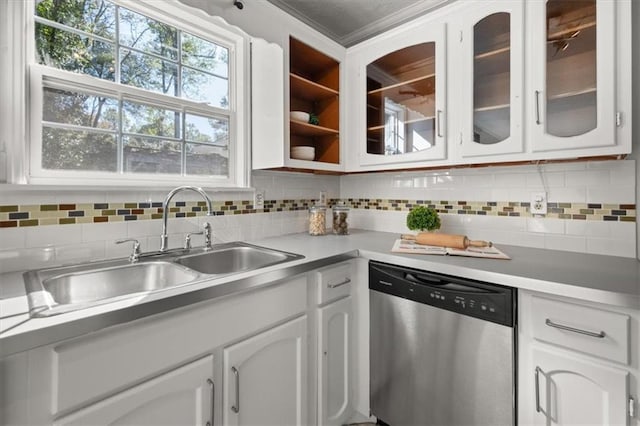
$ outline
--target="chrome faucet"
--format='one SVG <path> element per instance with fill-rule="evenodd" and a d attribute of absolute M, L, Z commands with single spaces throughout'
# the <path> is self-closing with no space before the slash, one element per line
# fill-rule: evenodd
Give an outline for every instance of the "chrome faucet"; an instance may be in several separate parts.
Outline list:
<path fill-rule="evenodd" d="M 174 189 L 168 193 L 163 203 L 162 231 L 160 252 L 164 252 L 168 250 L 168 241 L 167 226 L 169 209 L 169 205 L 172 198 L 178 193 L 185 190 L 190 190 L 199 193 L 203 198 L 206 201 L 208 210 L 207 215 L 209 216 L 213 216 L 212 201 L 202 188 L 191 186 L 181 186 Z M 210 234 L 207 243 L 210 248 Z"/>

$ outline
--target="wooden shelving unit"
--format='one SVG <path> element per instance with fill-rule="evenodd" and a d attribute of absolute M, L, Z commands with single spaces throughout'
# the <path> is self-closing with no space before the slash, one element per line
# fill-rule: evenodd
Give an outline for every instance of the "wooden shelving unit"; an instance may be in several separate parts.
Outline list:
<path fill-rule="evenodd" d="M 316 150 L 315 161 L 336 164 L 340 164 L 339 93 L 340 89 L 339 84 L 339 62 L 290 36 L 289 54 L 290 60 L 290 109 L 312 113 L 318 117 L 319 125 L 290 120 L 290 146 L 313 146 Z"/>

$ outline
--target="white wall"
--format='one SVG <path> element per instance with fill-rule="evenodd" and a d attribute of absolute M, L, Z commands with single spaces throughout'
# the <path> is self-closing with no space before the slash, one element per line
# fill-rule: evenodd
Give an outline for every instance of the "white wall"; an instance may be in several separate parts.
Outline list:
<path fill-rule="evenodd" d="M 532 192 L 547 190 L 549 202 L 575 203 L 634 204 L 636 196 L 636 165 L 634 160 L 614 161 L 563 163 L 539 165 L 455 169 L 425 172 L 386 173 L 354 175 L 341 177 L 341 198 L 359 198 L 405 200 L 461 201 L 530 202 Z M 443 214 L 441 232 L 465 234 L 472 239 L 482 239 L 504 244 L 631 257 L 636 257 L 635 222 L 541 218 L 523 216 L 516 217 Z M 357 228 L 403 233 L 408 231 L 405 223 L 407 211 L 389 211 L 354 209 L 351 213 L 351 225 Z"/>
<path fill-rule="evenodd" d="M 126 256 L 131 252 L 130 244 L 116 245 L 115 240 L 134 237 L 139 240 L 143 251 L 159 250 L 161 227 L 161 220 L 141 220 L 116 222 L 5 228 L 0 228 L 0 273 L 30 269 L 57 264 Z M 183 244 L 185 233 L 199 231 L 204 222 L 210 222 L 213 229 L 214 243 L 253 240 L 286 234 L 304 232 L 307 228 L 307 210 L 291 211 L 221 216 L 171 219 L 168 226 L 170 247 L 178 247 Z M 120 190 L 62 190 L 56 191 L 40 189 L 12 190 L 10 186 L 0 185 L 0 205 L 27 205 L 81 203 L 161 202 L 169 191 L 149 190 L 124 191 Z M 339 177 L 298 173 L 254 172 L 253 177 L 255 187 L 265 191 L 265 200 L 316 200 L 321 190 L 326 191 L 329 198 L 337 198 L 339 194 Z M 224 191 L 216 192 L 207 190 L 213 201 L 252 200 L 253 191 Z M 190 191 L 176 196 L 173 201 L 201 201 L 200 196 Z M 193 245 L 202 245 L 202 236 L 193 236 Z M 0 284 L 0 298 L 3 288 Z"/>

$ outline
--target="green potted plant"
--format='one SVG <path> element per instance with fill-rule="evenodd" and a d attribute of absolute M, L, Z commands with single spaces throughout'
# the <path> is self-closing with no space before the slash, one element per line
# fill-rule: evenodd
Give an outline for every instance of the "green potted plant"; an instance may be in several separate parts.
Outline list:
<path fill-rule="evenodd" d="M 434 208 L 422 206 L 416 206 L 407 214 L 407 226 L 410 230 L 427 231 L 431 231 L 439 229 L 441 225 L 441 221 L 437 212 Z"/>
<path fill-rule="evenodd" d="M 313 111 L 310 115 L 308 122 L 313 125 L 319 125 L 319 119 L 317 115 Z"/>

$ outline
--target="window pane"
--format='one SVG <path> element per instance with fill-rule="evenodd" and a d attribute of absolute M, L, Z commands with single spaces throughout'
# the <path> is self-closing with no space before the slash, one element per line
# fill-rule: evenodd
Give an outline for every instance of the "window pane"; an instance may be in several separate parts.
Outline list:
<path fill-rule="evenodd" d="M 40 17 L 77 29 L 106 38 L 111 40 L 115 40 L 115 9 L 114 5 L 103 0 L 37 0 L 35 7 L 35 14 Z"/>
<path fill-rule="evenodd" d="M 214 76 L 209 74 L 184 67 L 182 70 L 182 91 L 183 97 L 191 100 L 202 101 L 206 102 L 211 105 L 226 109 L 229 107 L 228 92 L 228 80 Z"/>
<path fill-rule="evenodd" d="M 81 36 L 41 24 L 36 23 L 36 54 L 38 63 L 61 69 L 85 74 L 102 79 L 114 81 L 115 77 L 115 48 L 113 44 L 100 41 L 87 37 Z"/>
<path fill-rule="evenodd" d="M 181 174 L 181 143 L 173 141 L 164 141 L 152 139 L 136 137 L 123 137 L 123 144 L 124 145 L 123 166 L 124 172 L 138 173 L 148 173 Z"/>
<path fill-rule="evenodd" d="M 123 101 L 123 131 L 129 133 L 180 138 L 180 112 L 127 101 Z"/>
<path fill-rule="evenodd" d="M 165 61 L 152 56 L 139 53 L 121 48 L 120 54 L 121 66 L 121 83 L 173 96 L 178 96 L 177 79 L 177 65 L 171 62 Z"/>
<path fill-rule="evenodd" d="M 121 44 L 143 51 L 154 53 L 166 58 L 177 60 L 177 31 L 175 28 L 126 9 L 120 7 L 119 22 L 119 39 Z"/>
<path fill-rule="evenodd" d="M 117 171 L 117 144 L 115 135 L 109 134 L 51 128 L 44 126 L 42 134 L 42 165 L 43 169 L 67 170 L 105 171 L 112 172 Z"/>
<path fill-rule="evenodd" d="M 186 138 L 187 141 L 210 143 L 227 146 L 229 141 L 229 127 L 227 119 L 206 117 L 189 114 L 185 114 Z"/>
<path fill-rule="evenodd" d="M 193 144 L 186 144 L 186 174 L 193 175 L 228 176 L 228 163 L 229 151 L 225 148 L 221 148 L 209 145 Z"/>
<path fill-rule="evenodd" d="M 70 124 L 80 126 L 91 127 L 116 131 L 118 127 L 118 100 L 93 94 L 67 91 L 49 88 L 44 88 L 43 111 L 43 120 L 45 121 Z"/>
<path fill-rule="evenodd" d="M 183 64 L 198 69 L 207 71 L 221 77 L 228 77 L 228 49 L 198 37 L 186 33 L 182 33 L 182 60 Z"/>

